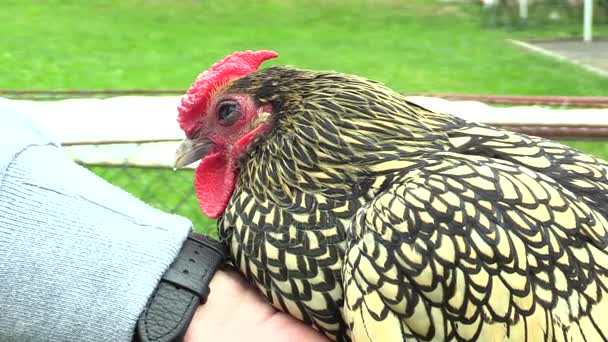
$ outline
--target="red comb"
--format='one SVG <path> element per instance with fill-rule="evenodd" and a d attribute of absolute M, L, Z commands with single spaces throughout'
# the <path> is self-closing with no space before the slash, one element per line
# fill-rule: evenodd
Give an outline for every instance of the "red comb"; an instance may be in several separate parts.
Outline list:
<path fill-rule="evenodd" d="M 182 99 L 181 103 L 178 107 L 178 122 L 188 137 L 195 127 L 200 116 L 207 108 L 212 91 L 233 78 L 241 77 L 256 71 L 262 62 L 278 56 L 276 52 L 267 50 L 255 51 L 235 52 L 215 64 L 209 69 L 200 74 Z"/>

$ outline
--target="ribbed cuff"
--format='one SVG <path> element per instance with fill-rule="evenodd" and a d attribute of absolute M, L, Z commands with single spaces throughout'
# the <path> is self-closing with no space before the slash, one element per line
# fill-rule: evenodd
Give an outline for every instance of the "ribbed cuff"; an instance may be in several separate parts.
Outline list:
<path fill-rule="evenodd" d="M 120 189 L 108 183 L 64 157 L 59 148 L 48 146 L 31 146 L 17 153 L 12 161 L 0 168 L 0 341 L 130 341 L 136 321 L 164 271 L 172 262 L 191 228 L 191 223 L 185 218 L 167 214 L 152 208 Z"/>

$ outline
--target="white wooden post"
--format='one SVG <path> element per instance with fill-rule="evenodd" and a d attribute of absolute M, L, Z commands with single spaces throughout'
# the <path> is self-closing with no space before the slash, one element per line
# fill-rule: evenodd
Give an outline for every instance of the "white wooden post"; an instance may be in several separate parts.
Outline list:
<path fill-rule="evenodd" d="M 592 40 L 592 28 L 593 6 L 593 0 L 585 0 L 584 5 L 584 41 L 587 42 L 591 42 Z"/>
<path fill-rule="evenodd" d="M 519 0 L 519 11 L 520 17 L 522 20 L 526 20 L 528 17 L 528 1 L 526 0 Z"/>

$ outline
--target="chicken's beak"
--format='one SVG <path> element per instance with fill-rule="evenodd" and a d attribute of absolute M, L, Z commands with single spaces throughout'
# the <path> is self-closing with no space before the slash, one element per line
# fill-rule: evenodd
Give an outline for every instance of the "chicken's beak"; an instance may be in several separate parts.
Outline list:
<path fill-rule="evenodd" d="M 176 152 L 174 164 L 175 169 L 181 168 L 200 160 L 210 152 L 213 146 L 212 142 L 208 140 L 196 140 L 184 139 L 178 148 Z"/>

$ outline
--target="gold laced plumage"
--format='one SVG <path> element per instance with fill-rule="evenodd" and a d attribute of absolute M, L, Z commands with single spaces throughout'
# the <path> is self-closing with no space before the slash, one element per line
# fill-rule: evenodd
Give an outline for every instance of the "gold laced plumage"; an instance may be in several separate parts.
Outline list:
<path fill-rule="evenodd" d="M 259 104 L 272 103 L 272 130 L 257 141 L 241 161 L 237 187 L 218 226 L 220 237 L 228 244 L 234 265 L 277 307 L 310 324 L 333 339 L 363 341 L 605 341 L 608 334 L 608 245 L 608 164 L 558 143 L 465 121 L 451 116 L 432 112 L 406 101 L 401 95 L 380 84 L 353 76 L 276 67 L 262 70 L 232 82 L 225 91 L 250 94 Z"/>

